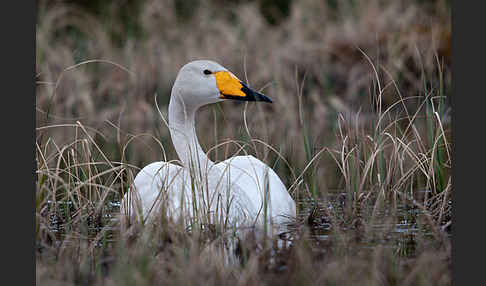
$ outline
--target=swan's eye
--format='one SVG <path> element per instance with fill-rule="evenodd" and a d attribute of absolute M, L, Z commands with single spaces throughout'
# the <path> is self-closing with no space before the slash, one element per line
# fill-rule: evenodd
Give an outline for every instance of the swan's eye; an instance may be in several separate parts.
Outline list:
<path fill-rule="evenodd" d="M 202 72 L 206 75 L 212 74 L 212 72 L 210 70 L 206 69 Z"/>

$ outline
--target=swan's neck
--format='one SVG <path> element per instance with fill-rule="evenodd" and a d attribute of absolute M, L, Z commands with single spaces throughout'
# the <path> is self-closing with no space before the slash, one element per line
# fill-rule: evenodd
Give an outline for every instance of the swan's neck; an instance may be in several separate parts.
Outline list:
<path fill-rule="evenodd" d="M 177 94 L 177 90 L 173 90 L 169 104 L 169 128 L 173 144 L 180 160 L 186 168 L 197 168 L 201 170 L 211 167 L 214 163 L 210 160 L 202 149 L 198 141 L 195 126 L 195 116 L 196 112 L 199 107 L 183 101 L 182 97 Z"/>

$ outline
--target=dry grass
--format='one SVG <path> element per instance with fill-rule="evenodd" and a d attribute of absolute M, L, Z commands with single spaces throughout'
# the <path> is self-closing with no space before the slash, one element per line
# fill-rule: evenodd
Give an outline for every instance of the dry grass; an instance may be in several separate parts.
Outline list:
<path fill-rule="evenodd" d="M 192 19 L 182 23 L 176 17 L 174 1 L 147 1 L 140 8 L 137 20 L 141 33 L 114 42 L 112 34 L 123 31 L 121 23 L 96 17 L 74 5 L 41 1 L 38 5 L 37 40 L 37 109 L 36 277 L 39 285 L 74 284 L 112 285 L 174 284 L 369 285 L 451 285 L 450 239 L 452 183 L 450 178 L 452 141 L 450 131 L 450 11 L 444 0 L 424 3 L 405 1 L 343 1 L 334 8 L 326 1 L 293 1 L 291 15 L 277 26 L 270 26 L 259 13 L 255 2 L 228 5 L 215 12 L 216 1 L 202 1 Z M 127 239 L 120 239 L 115 218 L 118 210 L 117 202 L 126 191 L 140 167 L 155 160 L 177 160 L 168 131 L 161 119 L 156 104 L 165 118 L 172 83 L 179 68 L 189 60 L 208 57 L 219 62 L 274 100 L 272 105 L 224 103 L 204 108 L 198 116 L 198 133 L 202 146 L 216 162 L 231 156 L 242 147 L 274 168 L 301 206 L 287 247 L 273 250 L 270 242 L 262 246 L 249 237 L 239 240 L 240 259 L 229 264 L 223 250 L 224 244 L 237 242 L 211 227 L 188 232 L 164 218 L 145 232 L 135 232 Z M 401 225 L 407 225 L 406 234 L 399 231 Z"/>

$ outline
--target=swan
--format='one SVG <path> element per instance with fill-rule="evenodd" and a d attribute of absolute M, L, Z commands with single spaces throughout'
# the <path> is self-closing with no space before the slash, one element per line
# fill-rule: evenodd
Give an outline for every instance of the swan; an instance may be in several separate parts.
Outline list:
<path fill-rule="evenodd" d="M 202 106 L 227 100 L 258 101 L 272 103 L 271 99 L 249 87 L 228 70 L 216 62 L 208 60 L 195 60 L 184 65 L 180 70 L 173 85 L 168 110 L 168 125 L 172 141 L 182 166 L 169 162 L 154 162 L 146 166 L 138 172 L 129 190 L 122 199 L 121 212 L 129 216 L 134 216 L 146 221 L 154 218 L 156 213 L 162 210 L 174 221 L 182 221 L 187 226 L 196 223 L 221 223 L 228 227 L 254 226 L 264 227 L 272 233 L 283 232 L 285 222 L 296 216 L 296 205 L 279 176 L 269 167 L 252 155 L 239 155 L 218 163 L 212 162 L 201 148 L 197 138 L 195 126 L 195 113 Z"/>

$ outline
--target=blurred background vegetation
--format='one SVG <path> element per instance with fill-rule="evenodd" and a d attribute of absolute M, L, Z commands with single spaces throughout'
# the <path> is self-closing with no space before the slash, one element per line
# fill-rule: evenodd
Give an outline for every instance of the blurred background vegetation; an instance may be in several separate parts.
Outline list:
<path fill-rule="evenodd" d="M 427 116 L 420 105 L 432 95 L 441 94 L 441 101 L 429 101 L 439 111 L 446 131 L 450 126 L 451 46 L 451 20 L 450 1 L 432 0 L 361 1 L 357 0 L 281 0 L 277 1 L 259 0 L 242 1 L 204 0 L 139 0 L 71 1 L 37 0 L 36 66 L 37 74 L 36 114 L 38 127 L 56 124 L 72 124 L 79 121 L 93 129 L 92 134 L 109 158 L 141 166 L 164 157 L 156 140 L 147 135 L 130 140 L 132 135 L 151 134 L 163 144 L 168 160 L 177 159 L 168 132 L 155 106 L 155 96 L 163 116 L 167 118 L 167 108 L 172 84 L 180 67 L 191 60 L 202 58 L 215 60 L 234 72 L 239 77 L 274 100 L 272 105 L 248 104 L 246 118 L 251 136 L 268 143 L 281 153 L 295 170 L 302 170 L 317 151 L 324 147 L 340 150 L 338 114 L 351 121 L 357 128 L 371 132 L 378 108 L 384 110 L 390 107 L 391 120 L 402 119 L 405 113 L 419 112 L 417 119 Z M 242 103 L 226 102 L 202 109 L 198 118 L 198 135 L 205 150 L 227 139 L 249 141 L 249 135 L 245 128 Z M 342 188 L 344 183 L 332 157 L 323 156 L 312 166 L 316 187 L 323 192 L 329 189 Z M 287 185 L 294 183 L 287 166 L 263 145 L 257 145 L 256 149 L 248 150 L 274 166 Z M 50 138 L 60 144 L 73 139 L 75 128 L 52 128 L 47 132 L 38 132 L 38 142 Z M 214 160 L 221 160 L 231 155 L 236 148 L 230 144 L 209 154 Z M 384 88 L 380 103 L 375 102 L 378 83 Z M 367 55 L 378 70 L 379 83 Z M 106 61 L 75 65 L 93 59 Z M 399 105 L 393 105 L 401 98 L 410 98 Z M 425 121 L 416 128 L 427 128 Z"/>

